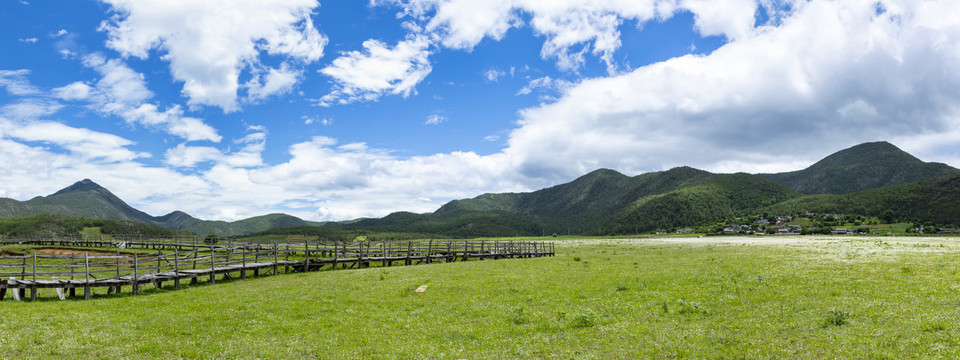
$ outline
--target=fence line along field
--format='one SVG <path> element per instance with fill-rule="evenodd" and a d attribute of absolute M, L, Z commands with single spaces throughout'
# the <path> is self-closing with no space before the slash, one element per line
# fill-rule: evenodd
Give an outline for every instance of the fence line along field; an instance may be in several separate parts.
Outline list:
<path fill-rule="evenodd" d="M 127 286 L 133 294 L 140 294 L 142 286 L 149 284 L 158 289 L 165 283 L 173 282 L 173 288 L 179 290 L 184 279 L 195 285 L 201 278 L 215 284 L 218 275 L 223 279 L 245 279 L 251 272 L 254 277 L 263 274 L 275 275 L 281 272 L 304 272 L 331 269 L 365 268 L 375 266 L 411 265 L 474 260 L 554 256 L 554 244 L 547 242 L 523 241 L 418 241 L 374 243 L 368 242 L 317 242 L 258 244 L 236 243 L 220 245 L 177 239 L 141 240 L 117 243 L 100 240 L 68 240 L 56 239 L 39 239 L 3 240 L 0 244 L 31 246 L 29 254 L 0 254 L 0 302 L 10 293 L 15 301 L 24 299 L 29 289 L 29 301 L 37 301 L 39 289 L 53 289 L 60 300 L 75 296 L 78 288 L 83 290 L 84 299 L 90 299 L 97 288 L 106 288 L 106 294 L 119 293 Z M 71 248 L 43 248 L 45 245 Z M 158 250 L 141 254 L 144 249 Z M 117 249 L 109 252 L 103 249 Z"/>

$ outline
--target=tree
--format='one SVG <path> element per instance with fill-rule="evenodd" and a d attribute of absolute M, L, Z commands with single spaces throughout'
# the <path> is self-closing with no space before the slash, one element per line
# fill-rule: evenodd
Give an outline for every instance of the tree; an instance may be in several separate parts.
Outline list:
<path fill-rule="evenodd" d="M 204 243 L 207 244 L 216 244 L 219 240 L 218 236 L 215 234 L 208 234 L 204 239 Z"/>
<path fill-rule="evenodd" d="M 894 212 L 890 209 L 885 209 L 882 213 L 880 217 L 885 223 L 890 224 L 895 220 L 895 216 Z"/>

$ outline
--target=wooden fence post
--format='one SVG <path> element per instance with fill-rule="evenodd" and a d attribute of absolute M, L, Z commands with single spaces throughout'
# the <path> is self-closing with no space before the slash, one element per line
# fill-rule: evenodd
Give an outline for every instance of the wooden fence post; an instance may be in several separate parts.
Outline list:
<path fill-rule="evenodd" d="M 215 257 L 215 248 L 213 244 L 210 245 L 211 257 L 211 265 L 210 282 L 211 284 L 215 284 L 216 276 L 215 267 L 216 269 L 214 257 Z"/>
<path fill-rule="evenodd" d="M 32 275 L 33 282 L 31 285 L 31 302 L 36 301 L 37 299 L 36 269 L 37 265 L 37 254 L 35 250 L 33 253 L 33 266 L 32 271 L 33 277 Z"/>
<path fill-rule="evenodd" d="M 89 283 L 89 254 L 87 251 L 85 254 L 85 275 L 84 296 L 85 300 L 89 300 L 91 297 L 91 291 Z"/>
<path fill-rule="evenodd" d="M 134 295 L 138 295 L 139 293 L 138 274 L 138 253 L 134 252 L 134 266 L 133 279 L 132 290 Z"/>
<path fill-rule="evenodd" d="M 336 270 L 338 266 L 338 260 L 339 256 L 338 251 L 338 242 L 334 242 L 333 261 L 333 270 Z"/>
<path fill-rule="evenodd" d="M 175 247 L 174 250 L 174 260 L 175 264 L 174 275 L 174 280 L 175 290 L 179 290 L 180 288 L 179 264 L 179 247 Z"/>
<path fill-rule="evenodd" d="M 278 275 L 278 245 L 276 241 L 274 243 L 274 269 L 274 275 Z"/>
<path fill-rule="evenodd" d="M 305 239 L 305 254 L 306 258 L 305 263 L 303 270 L 303 272 L 307 272 L 309 268 L 310 259 L 309 246 L 308 242 Z"/>
<path fill-rule="evenodd" d="M 75 279 L 75 274 L 74 276 L 75 268 L 74 270 L 75 264 L 75 253 L 71 253 L 70 278 L 71 284 L 71 285 L 69 289 L 69 295 L 70 297 L 74 297 L 76 293 L 75 291 L 75 287 L 73 286 L 73 282 Z"/>
<path fill-rule="evenodd" d="M 118 293 L 119 294 L 122 289 L 122 285 L 120 285 L 121 269 L 120 271 L 121 263 L 121 255 L 120 251 L 117 251 L 116 266 L 116 276 L 118 281 L 118 285 L 116 287 L 116 293 Z M 108 295 L 110 291 L 108 287 Z"/>

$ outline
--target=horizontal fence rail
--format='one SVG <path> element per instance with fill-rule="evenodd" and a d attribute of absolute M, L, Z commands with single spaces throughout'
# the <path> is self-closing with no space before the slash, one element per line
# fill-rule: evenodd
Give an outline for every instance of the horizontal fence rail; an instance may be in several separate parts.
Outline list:
<path fill-rule="evenodd" d="M 0 254 L 0 301 L 4 301 L 9 289 L 15 301 L 25 299 L 26 291 L 30 290 L 29 301 L 37 301 L 38 289 L 54 289 L 60 300 L 76 295 L 76 289 L 83 289 L 84 299 L 90 299 L 95 288 L 106 288 L 106 294 L 119 293 L 127 286 L 135 296 L 147 284 L 159 289 L 166 282 L 173 282 L 173 289 L 180 289 L 182 280 L 195 284 L 202 278 L 213 285 L 220 274 L 221 279 L 233 279 L 235 274 L 245 280 L 250 272 L 254 276 L 278 274 L 282 272 L 300 272 L 354 268 L 383 267 L 491 259 L 525 258 L 554 256 L 554 244 L 550 242 L 520 241 L 449 241 L 355 242 L 245 243 L 207 244 L 173 239 L 125 241 L 42 239 L 2 239 L 0 245 L 9 244 L 97 249 L 74 250 L 61 248 L 31 249 L 32 253 L 23 255 Z M 122 249 L 113 251 L 102 250 L 111 247 Z M 144 248 L 158 251 L 144 253 Z"/>

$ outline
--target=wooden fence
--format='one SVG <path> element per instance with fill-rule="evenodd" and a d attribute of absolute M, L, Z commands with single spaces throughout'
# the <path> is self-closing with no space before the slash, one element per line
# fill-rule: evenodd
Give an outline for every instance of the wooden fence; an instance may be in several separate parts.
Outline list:
<path fill-rule="evenodd" d="M 364 268 L 374 266 L 410 265 L 473 260 L 554 256 L 554 245 L 550 242 L 514 241 L 464 241 L 390 242 L 377 243 L 363 242 L 326 243 L 320 242 L 216 245 L 212 244 L 180 243 L 169 241 L 126 242 L 127 249 L 159 249 L 155 252 L 143 253 L 132 250 L 109 253 L 93 250 L 78 250 L 68 256 L 63 255 L 41 254 L 35 250 L 29 255 L 0 255 L 0 301 L 4 300 L 8 290 L 16 301 L 26 298 L 26 291 L 30 290 L 29 301 L 37 301 L 38 289 L 54 289 L 58 298 L 63 301 L 67 296 L 76 296 L 76 290 L 81 287 L 85 299 L 90 299 L 95 288 L 106 288 L 106 294 L 119 293 L 127 286 L 133 294 L 139 294 L 143 285 L 148 284 L 160 289 L 164 282 L 173 282 L 173 288 L 178 290 L 185 279 L 196 284 L 201 278 L 215 284 L 218 274 L 223 279 L 245 279 L 251 272 L 253 276 L 278 274 L 282 272 L 302 272 L 329 269 Z M 55 245 L 79 248 L 92 246 L 105 247 L 97 241 L 87 242 L 60 242 Z M 54 245 L 45 241 L 25 240 L 18 244 L 48 246 Z M 40 250 L 55 252 L 62 249 Z"/>

